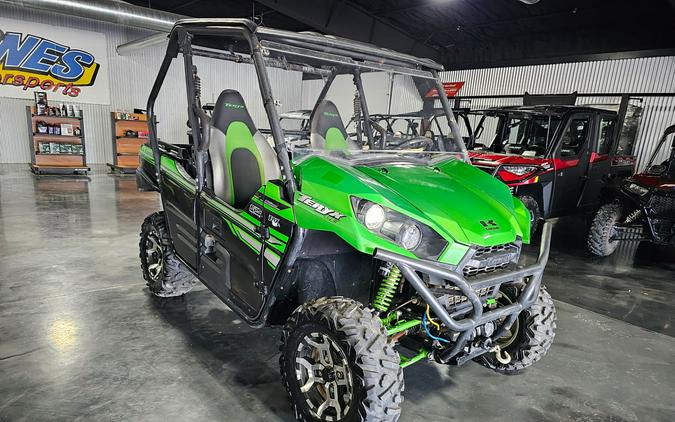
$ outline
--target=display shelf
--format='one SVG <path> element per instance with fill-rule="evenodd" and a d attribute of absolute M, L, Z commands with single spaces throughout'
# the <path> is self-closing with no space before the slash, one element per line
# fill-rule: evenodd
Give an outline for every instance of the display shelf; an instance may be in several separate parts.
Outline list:
<path fill-rule="evenodd" d="M 29 139 L 31 154 L 31 170 L 36 174 L 85 174 L 90 171 L 86 159 L 86 147 L 84 133 L 84 121 L 82 116 L 76 117 L 41 115 L 35 114 L 35 109 L 30 106 L 26 107 L 27 124 L 29 128 Z M 48 153 L 40 151 L 40 146 L 47 143 L 81 145 L 81 153 Z M 38 128 L 39 124 L 56 125 L 66 124 L 72 125 L 72 129 L 77 131 L 80 135 L 60 135 L 39 132 Z"/>
<path fill-rule="evenodd" d="M 33 137 L 48 138 L 61 138 L 76 139 L 78 140 L 82 138 L 81 136 L 67 135 L 46 134 L 40 133 L 33 133 Z"/>
<path fill-rule="evenodd" d="M 132 136 L 127 135 L 127 131 L 132 131 L 135 133 L 142 131 L 148 131 L 148 125 L 147 116 L 143 114 L 135 114 L 119 112 L 111 112 L 111 122 L 113 137 L 113 162 L 108 164 L 112 172 L 127 173 L 134 173 L 139 163 L 139 152 L 142 145 L 150 140 L 144 137 Z M 123 115 L 127 115 L 134 118 L 123 119 L 117 117 Z"/>

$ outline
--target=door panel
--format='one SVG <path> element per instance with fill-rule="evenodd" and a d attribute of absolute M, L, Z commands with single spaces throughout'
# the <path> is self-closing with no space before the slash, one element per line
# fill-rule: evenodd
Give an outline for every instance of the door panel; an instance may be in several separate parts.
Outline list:
<path fill-rule="evenodd" d="M 203 213 L 202 223 L 205 233 L 212 235 L 216 243 L 214 253 L 206 254 L 200 273 L 200 277 L 210 288 L 235 302 L 248 316 L 255 316 L 262 305 L 262 297 L 260 288 L 261 272 L 260 257 L 262 250 L 262 244 L 258 230 L 261 223 L 245 210 L 238 210 L 218 198 L 210 192 L 204 192 L 202 196 L 202 207 Z"/>
<path fill-rule="evenodd" d="M 182 180 L 178 182 L 180 175 L 169 175 L 163 170 L 162 180 L 163 186 L 163 202 L 169 230 L 175 250 L 185 263 L 196 270 L 198 253 L 197 244 L 197 227 L 193 217 L 195 194 L 194 186 L 188 180 Z"/>
<path fill-rule="evenodd" d="M 603 188 L 612 179 L 610 153 L 616 129 L 616 116 L 611 114 L 602 114 L 596 117 L 595 134 L 592 151 L 589 159 L 588 178 L 587 182 L 579 199 L 578 207 L 593 207 L 599 203 L 599 197 Z"/>
<path fill-rule="evenodd" d="M 552 205 L 552 217 L 564 214 L 576 208 L 581 193 L 587 179 L 587 172 L 590 155 L 589 145 L 592 141 L 592 115 L 584 113 L 570 116 L 558 144 L 554 154 L 556 173 L 554 183 L 554 191 Z"/>

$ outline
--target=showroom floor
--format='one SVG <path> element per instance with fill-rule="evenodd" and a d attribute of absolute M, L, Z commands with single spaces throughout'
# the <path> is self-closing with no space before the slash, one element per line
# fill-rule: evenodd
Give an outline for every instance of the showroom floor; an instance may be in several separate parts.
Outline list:
<path fill-rule="evenodd" d="M 0 421 L 75 420 L 173 421 L 238 420 L 294 420 L 278 377 L 277 329 L 251 330 L 201 285 L 183 299 L 159 300 L 149 294 L 140 275 L 137 245 L 139 226 L 145 216 L 158 208 L 157 194 L 136 192 L 134 177 L 109 176 L 99 167 L 89 178 L 33 177 L 24 165 L 0 165 Z M 592 258 L 584 251 L 583 220 L 570 219 L 556 223 L 551 259 L 544 280 L 557 303 L 558 331 L 555 343 L 546 358 L 521 376 L 501 376 L 473 363 L 461 368 L 420 364 L 406 369 L 406 389 L 402 420 L 675 421 L 675 326 L 675 250 L 629 245 L 609 259 Z"/>

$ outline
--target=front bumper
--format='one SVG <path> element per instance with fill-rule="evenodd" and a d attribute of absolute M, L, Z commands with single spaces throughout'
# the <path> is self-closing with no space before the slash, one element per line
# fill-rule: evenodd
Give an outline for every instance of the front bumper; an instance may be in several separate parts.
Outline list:
<path fill-rule="evenodd" d="M 477 327 L 504 318 L 501 324 L 490 337 L 482 341 L 482 347 L 461 359 L 460 364 L 487 351 L 511 326 L 522 311 L 529 308 L 536 300 L 540 290 L 542 276 L 549 256 L 551 229 L 550 223 L 543 223 L 539 254 L 536 263 L 509 271 L 501 271 L 493 275 L 486 276 L 474 281 L 469 281 L 459 273 L 450 270 L 433 261 L 410 258 L 384 250 L 376 250 L 375 257 L 383 261 L 391 262 L 397 265 L 407 280 L 442 321 L 448 329 L 460 333 L 454 345 L 438 354 L 435 359 L 447 363 L 464 349 L 470 337 Z M 443 279 L 458 288 L 471 304 L 470 312 L 454 316 L 449 313 L 419 276 L 418 272 Z M 517 301 L 484 313 L 484 304 L 477 292 L 482 289 L 494 287 L 510 282 L 518 281 L 529 278 Z"/>

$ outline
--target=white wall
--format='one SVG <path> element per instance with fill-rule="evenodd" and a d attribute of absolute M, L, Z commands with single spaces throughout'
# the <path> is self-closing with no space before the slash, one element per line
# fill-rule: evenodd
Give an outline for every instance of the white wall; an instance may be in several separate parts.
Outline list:
<path fill-rule="evenodd" d="M 105 33 L 107 40 L 108 71 L 111 94 L 111 105 L 79 104 L 83 112 L 88 164 L 112 162 L 112 131 L 109 112 L 120 110 L 131 111 L 135 108 L 145 109 L 148 96 L 164 54 L 164 46 L 154 46 L 137 52 L 129 56 L 119 56 L 115 49 L 117 45 L 151 34 L 151 32 L 90 20 L 1 5 L 0 15 L 6 18 L 23 20 L 63 27 Z M 239 65 L 200 57 L 195 60 L 202 81 L 204 102 L 214 101 L 220 91 L 227 88 L 234 88 L 241 92 L 256 123 L 262 127 L 267 127 L 255 73 L 250 65 Z M 180 143 L 186 141 L 186 103 L 182 62 L 175 61 L 155 107 L 159 122 L 159 136 L 163 141 Z M 0 163 L 29 163 L 31 158 L 25 109 L 33 101 L 0 97 Z M 270 76 L 275 95 L 282 103 L 280 112 L 301 108 L 302 81 L 300 73 L 271 69 Z"/>

